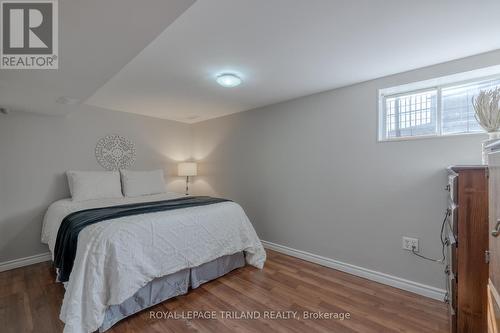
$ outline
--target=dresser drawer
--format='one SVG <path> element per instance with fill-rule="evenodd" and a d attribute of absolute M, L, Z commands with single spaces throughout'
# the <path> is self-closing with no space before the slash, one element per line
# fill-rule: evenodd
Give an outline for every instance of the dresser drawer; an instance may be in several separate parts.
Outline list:
<path fill-rule="evenodd" d="M 458 257 L 457 255 L 458 249 L 455 242 L 455 244 L 451 244 L 447 245 L 446 252 L 446 260 L 447 270 L 449 270 L 451 274 L 455 277 L 458 275 Z"/>
<path fill-rule="evenodd" d="M 444 232 L 444 236 L 446 244 L 446 264 L 452 272 L 456 275 L 457 273 L 457 239 L 453 230 L 451 223 L 447 220 L 445 225 Z"/>
<path fill-rule="evenodd" d="M 456 313 L 457 306 L 458 304 L 458 295 L 457 291 L 458 287 L 458 284 L 455 278 L 454 278 L 450 280 L 451 288 L 451 293 L 450 302 L 453 309 Z"/>
<path fill-rule="evenodd" d="M 455 245 L 451 245 L 451 272 L 455 275 L 455 281 L 458 274 L 458 248 L 455 243 Z"/>
<path fill-rule="evenodd" d="M 450 328 L 452 328 L 452 332 L 456 332 L 456 327 L 454 330 L 452 326 L 456 325 L 456 317 L 458 301 L 458 286 L 457 281 L 454 274 L 448 269 L 446 271 L 447 276 L 448 308 L 449 313 L 451 321 L 450 324 Z"/>
<path fill-rule="evenodd" d="M 458 206 L 454 203 L 450 201 L 449 202 L 448 209 L 448 213 L 447 217 L 446 226 L 453 234 L 456 241 L 458 238 Z"/>
<path fill-rule="evenodd" d="M 453 333 L 457 333 L 457 284 L 455 280 L 454 279 L 451 283 L 451 288 L 450 288 L 452 291 L 450 296 L 449 299 L 448 309 L 450 322 L 450 332 Z"/>
<path fill-rule="evenodd" d="M 445 188 L 449 193 L 449 198 L 452 203 L 457 204 L 458 204 L 458 174 L 454 173 L 450 173 L 448 176 L 448 183 Z"/>

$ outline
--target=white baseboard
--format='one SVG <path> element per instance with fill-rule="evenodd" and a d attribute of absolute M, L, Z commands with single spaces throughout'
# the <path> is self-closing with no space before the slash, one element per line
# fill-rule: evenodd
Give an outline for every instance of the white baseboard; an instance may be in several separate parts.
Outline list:
<path fill-rule="evenodd" d="M 38 263 L 52 260 L 52 255 L 48 252 L 31 256 L 23 258 L 16 259 L 0 263 L 0 272 L 1 272 L 34 264 Z"/>
<path fill-rule="evenodd" d="M 387 274 L 346 263 L 333 259 L 321 256 L 311 253 L 295 249 L 263 240 L 261 241 L 265 248 L 269 249 L 298 258 L 337 270 L 364 278 L 387 285 L 411 292 L 427 297 L 438 300 L 443 301 L 446 293 L 445 290 Z"/>
<path fill-rule="evenodd" d="M 446 292 L 445 290 L 426 285 L 416 282 L 365 268 L 346 263 L 333 259 L 321 256 L 315 254 L 262 240 L 263 247 L 285 254 L 324 266 L 364 278 L 387 285 L 418 294 L 427 297 L 438 300 L 443 300 Z M 0 272 L 22 267 L 42 262 L 49 261 L 52 259 L 51 254 L 48 252 L 27 257 L 4 262 L 0 263 Z"/>

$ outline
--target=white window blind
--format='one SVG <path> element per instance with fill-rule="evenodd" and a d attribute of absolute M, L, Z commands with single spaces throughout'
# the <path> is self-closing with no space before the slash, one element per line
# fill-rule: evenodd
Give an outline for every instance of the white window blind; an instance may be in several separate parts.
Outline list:
<path fill-rule="evenodd" d="M 387 140 L 398 138 L 425 136 L 435 136 L 482 132 L 483 130 L 476 121 L 472 104 L 472 98 L 482 90 L 493 89 L 500 86 L 500 79 L 481 79 L 453 84 L 440 85 L 426 89 L 412 90 L 396 94 L 381 96 L 382 118 L 380 122 L 379 135 L 380 139 Z"/>

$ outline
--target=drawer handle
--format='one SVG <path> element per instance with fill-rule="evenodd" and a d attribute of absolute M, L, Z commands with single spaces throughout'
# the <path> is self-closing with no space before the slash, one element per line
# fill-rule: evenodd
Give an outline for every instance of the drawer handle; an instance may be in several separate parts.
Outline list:
<path fill-rule="evenodd" d="M 450 192 L 451 188 L 452 187 L 448 184 L 447 186 L 446 184 L 445 191 L 446 191 Z"/>
<path fill-rule="evenodd" d="M 495 226 L 495 228 L 496 229 L 492 230 L 491 235 L 494 237 L 498 237 L 500 234 L 500 220 L 497 220 L 497 222 Z"/>

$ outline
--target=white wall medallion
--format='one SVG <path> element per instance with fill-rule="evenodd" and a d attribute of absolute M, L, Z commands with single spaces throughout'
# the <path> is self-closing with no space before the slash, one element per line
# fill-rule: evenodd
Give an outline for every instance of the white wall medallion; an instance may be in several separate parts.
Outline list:
<path fill-rule="evenodd" d="M 136 156 L 136 151 L 133 143 L 121 136 L 117 135 L 108 135 L 98 141 L 95 150 L 95 155 L 98 162 L 104 169 L 111 171 L 116 170 L 125 169 L 131 166 L 135 160 Z"/>

